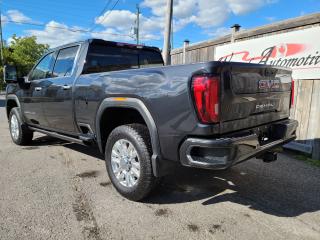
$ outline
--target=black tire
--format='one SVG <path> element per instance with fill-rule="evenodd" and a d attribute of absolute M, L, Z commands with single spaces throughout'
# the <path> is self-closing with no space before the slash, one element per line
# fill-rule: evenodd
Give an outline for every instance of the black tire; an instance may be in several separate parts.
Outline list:
<path fill-rule="evenodd" d="M 152 151 L 150 139 L 147 127 L 141 124 L 131 124 L 120 126 L 114 129 L 109 136 L 106 144 L 105 157 L 107 170 L 111 181 L 113 185 L 120 194 L 126 198 L 135 201 L 139 201 L 146 197 L 153 190 L 157 183 L 157 178 L 153 174 L 151 161 Z M 112 169 L 111 159 L 111 155 L 112 149 L 114 145 L 117 141 L 122 139 L 128 141 L 133 145 L 138 155 L 140 164 L 140 175 L 135 185 L 130 187 L 127 187 L 121 184 L 119 180 L 116 178 L 115 174 Z"/>
<path fill-rule="evenodd" d="M 11 137 L 13 142 L 18 145 L 27 145 L 31 143 L 33 138 L 33 131 L 32 131 L 23 123 L 20 112 L 20 108 L 16 107 L 14 108 L 12 108 L 9 115 L 9 128 Z M 18 134 L 14 137 L 11 126 L 12 124 L 12 118 L 16 117 L 18 125 L 17 128 L 18 130 Z"/>

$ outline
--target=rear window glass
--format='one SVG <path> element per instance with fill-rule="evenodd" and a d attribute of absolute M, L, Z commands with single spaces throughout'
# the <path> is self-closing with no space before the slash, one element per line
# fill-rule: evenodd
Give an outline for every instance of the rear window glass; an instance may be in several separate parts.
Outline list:
<path fill-rule="evenodd" d="M 158 51 L 156 51 L 145 49 L 141 49 L 121 47 L 102 45 L 90 45 L 83 71 L 84 74 L 90 73 L 105 72 L 122 70 L 127 69 L 132 69 L 150 67 L 159 66 L 163 66 L 163 63 L 161 55 Z"/>
<path fill-rule="evenodd" d="M 54 77 L 60 77 L 69 76 L 71 75 L 74 64 L 74 61 L 78 50 L 78 46 L 74 46 L 76 47 L 71 47 L 60 50 L 54 67 L 53 74 Z"/>

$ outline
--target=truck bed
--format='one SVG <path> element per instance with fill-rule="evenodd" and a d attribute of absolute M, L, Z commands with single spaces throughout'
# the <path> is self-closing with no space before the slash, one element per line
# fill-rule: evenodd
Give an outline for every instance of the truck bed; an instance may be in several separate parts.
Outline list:
<path fill-rule="evenodd" d="M 162 154 L 167 158 L 179 159 L 177 150 L 183 139 L 188 136 L 211 137 L 218 137 L 224 134 L 238 131 L 285 119 L 289 117 L 291 89 L 291 71 L 287 69 L 256 64 L 238 63 L 232 63 L 211 61 L 202 63 L 135 69 L 101 73 L 81 75 L 75 83 L 75 97 L 77 122 L 88 122 L 91 126 L 95 125 L 95 116 L 102 98 L 116 96 L 123 96 L 141 99 L 149 110 L 156 123 Z M 220 80 L 219 115 L 219 123 L 205 124 L 200 122 L 197 116 L 191 92 L 191 86 L 192 76 L 204 74 L 219 76 Z M 269 84 L 264 82 L 274 81 L 275 88 L 266 87 L 261 89 L 258 85 Z M 82 98 L 85 91 L 87 99 Z"/>

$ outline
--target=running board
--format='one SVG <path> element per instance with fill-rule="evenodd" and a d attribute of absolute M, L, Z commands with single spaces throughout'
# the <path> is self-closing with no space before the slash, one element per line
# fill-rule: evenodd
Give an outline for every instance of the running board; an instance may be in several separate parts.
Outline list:
<path fill-rule="evenodd" d="M 78 143 L 78 144 L 87 145 L 83 142 L 84 141 L 80 139 L 67 136 L 54 132 L 52 132 L 45 130 L 37 128 L 31 127 L 29 125 L 29 129 L 34 131 L 42 133 L 47 135 L 50 136 L 64 140 L 71 142 Z"/>
<path fill-rule="evenodd" d="M 84 142 L 90 143 L 94 142 L 94 138 L 93 134 L 83 134 L 79 136 L 79 139 L 83 141 Z"/>

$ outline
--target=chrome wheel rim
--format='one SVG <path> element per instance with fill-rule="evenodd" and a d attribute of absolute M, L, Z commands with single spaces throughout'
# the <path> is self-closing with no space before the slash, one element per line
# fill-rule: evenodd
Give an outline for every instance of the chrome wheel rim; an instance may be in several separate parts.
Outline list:
<path fill-rule="evenodd" d="M 111 160 L 112 170 L 116 178 L 119 182 L 122 185 L 129 188 L 135 186 L 139 180 L 140 174 L 140 164 L 139 157 L 137 151 L 133 145 L 130 141 L 123 139 L 119 139 L 121 140 L 116 141 L 112 149 L 111 156 Z"/>
<path fill-rule="evenodd" d="M 16 116 L 17 115 L 12 115 L 10 122 L 10 129 L 12 137 L 16 140 L 18 139 L 19 135 L 19 125 L 18 120 Z"/>

